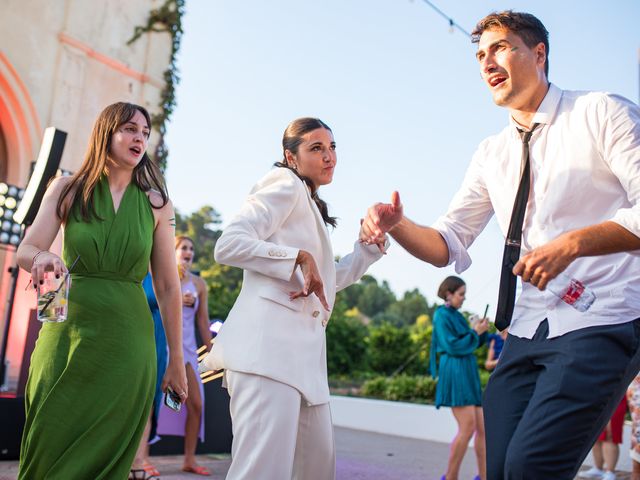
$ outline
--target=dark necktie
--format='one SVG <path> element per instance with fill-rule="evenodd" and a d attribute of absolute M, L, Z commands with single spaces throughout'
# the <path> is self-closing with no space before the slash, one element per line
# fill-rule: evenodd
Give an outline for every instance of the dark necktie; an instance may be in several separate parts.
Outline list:
<path fill-rule="evenodd" d="M 518 129 L 522 142 L 522 171 L 519 185 L 514 204 L 504 250 L 499 290 L 499 295 L 496 315 L 495 326 L 502 331 L 510 325 L 515 302 L 517 279 L 511 270 L 520 258 L 522 231 L 523 223 L 530 190 L 530 176 L 529 143 L 532 133 L 540 125 L 535 123 L 529 132 Z"/>

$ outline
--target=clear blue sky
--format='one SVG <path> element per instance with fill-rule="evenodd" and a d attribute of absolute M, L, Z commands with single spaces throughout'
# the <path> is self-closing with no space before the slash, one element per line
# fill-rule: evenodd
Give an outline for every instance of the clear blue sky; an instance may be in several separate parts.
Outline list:
<path fill-rule="evenodd" d="M 407 215 L 418 223 L 429 224 L 442 214 L 459 186 L 473 151 L 482 139 L 501 130 L 508 121 L 507 112 L 494 105 L 479 75 L 474 46 L 461 32 L 450 33 L 447 22 L 421 0 L 275 0 L 188 0 L 179 63 L 182 79 L 177 92 L 178 103 L 166 138 L 171 151 L 167 176 L 171 198 L 179 210 L 186 214 L 206 204 L 213 205 L 227 221 L 238 209 L 253 184 L 280 158 L 281 135 L 289 121 L 300 116 L 318 116 L 332 127 L 338 147 L 338 164 L 333 183 L 320 191 L 340 223 L 332 235 L 335 254 L 348 254 L 359 230 L 359 220 L 372 202 L 387 201 L 393 189 L 400 191 Z M 639 0 L 489 1 L 467 0 L 449 1 L 435 0 L 435 4 L 468 31 L 488 12 L 510 8 L 534 13 L 550 31 L 550 80 L 562 88 L 611 91 L 638 102 L 638 50 L 640 46 L 640 4 Z M 482 312 L 488 302 L 494 312 L 503 239 L 494 220 L 471 248 L 474 264 L 461 276 L 468 282 L 467 310 Z M 432 303 L 438 283 L 454 269 L 439 269 L 417 261 L 396 245 L 369 271 L 380 280 L 386 279 L 397 294 L 418 287 Z"/>

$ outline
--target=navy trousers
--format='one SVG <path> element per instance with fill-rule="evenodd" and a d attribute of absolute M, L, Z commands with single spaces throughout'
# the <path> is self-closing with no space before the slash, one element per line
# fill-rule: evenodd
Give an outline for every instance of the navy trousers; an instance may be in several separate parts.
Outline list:
<path fill-rule="evenodd" d="M 487 452 L 487 480 L 570 480 L 574 478 L 590 449 L 625 393 L 628 386 L 640 369 L 640 319 L 626 323 L 585 328 L 548 340 L 548 322 L 544 319 L 531 340 L 508 335 L 497 366 L 488 383 L 483 399 Z"/>

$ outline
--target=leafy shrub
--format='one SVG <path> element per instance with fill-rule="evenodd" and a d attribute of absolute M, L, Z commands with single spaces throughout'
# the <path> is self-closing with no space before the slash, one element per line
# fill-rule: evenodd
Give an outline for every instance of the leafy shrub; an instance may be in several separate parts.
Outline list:
<path fill-rule="evenodd" d="M 433 403 L 435 398 L 435 390 L 436 384 L 435 380 L 430 377 L 424 376 L 399 375 L 391 378 L 385 377 L 378 377 L 365 382 L 362 388 L 361 392 L 364 396 L 381 399 L 395 401 L 403 401 L 421 403 Z"/>
<path fill-rule="evenodd" d="M 327 338 L 327 356 L 328 370 L 331 375 L 342 374 L 348 374 L 366 369 L 367 359 L 367 346 L 366 339 L 368 335 L 368 328 L 357 318 L 347 316 L 343 313 L 334 311 L 326 332 Z"/>
<path fill-rule="evenodd" d="M 385 323 L 377 327 L 370 328 L 369 345 L 369 355 L 370 365 L 373 370 L 379 374 L 384 374 L 388 375 L 394 372 L 400 367 L 414 354 L 415 348 L 410 336 L 409 329 L 405 327 L 399 328 L 387 323 Z"/>
<path fill-rule="evenodd" d="M 385 399 L 385 395 L 387 382 L 385 377 L 377 377 L 372 379 L 365 382 L 362 387 L 361 391 L 363 396 L 381 399 Z"/>
<path fill-rule="evenodd" d="M 490 376 L 491 372 L 488 371 L 484 369 L 480 369 L 479 371 L 481 384 L 481 387 L 484 392 L 484 388 L 485 389 Z"/>
<path fill-rule="evenodd" d="M 393 377 L 387 382 L 386 389 L 386 399 L 397 401 L 408 401 L 413 399 L 416 397 L 417 385 L 417 377 L 404 375 L 398 375 L 400 376 Z"/>

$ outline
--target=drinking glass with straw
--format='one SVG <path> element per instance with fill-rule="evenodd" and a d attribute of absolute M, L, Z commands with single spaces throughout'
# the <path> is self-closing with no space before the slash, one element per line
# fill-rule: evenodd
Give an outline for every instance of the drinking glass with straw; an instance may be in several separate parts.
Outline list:
<path fill-rule="evenodd" d="M 45 272 L 43 282 L 37 286 L 38 303 L 37 310 L 37 317 L 40 322 L 62 322 L 67 319 L 68 305 L 68 299 L 70 284 L 70 273 L 80 258 L 79 254 L 69 268 L 66 274 L 61 278 L 55 278 L 54 272 Z"/>

